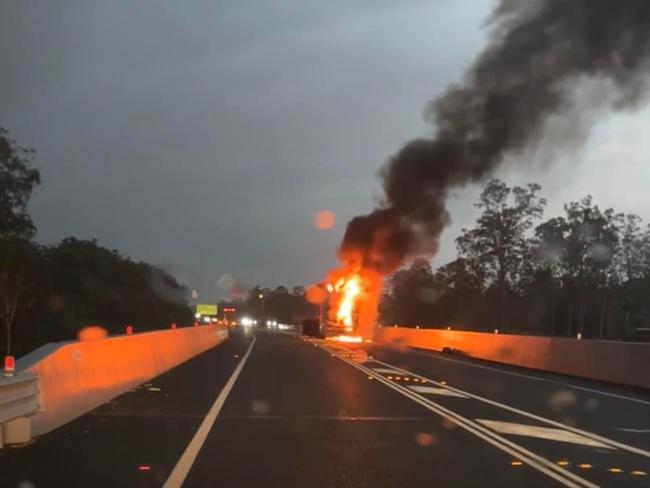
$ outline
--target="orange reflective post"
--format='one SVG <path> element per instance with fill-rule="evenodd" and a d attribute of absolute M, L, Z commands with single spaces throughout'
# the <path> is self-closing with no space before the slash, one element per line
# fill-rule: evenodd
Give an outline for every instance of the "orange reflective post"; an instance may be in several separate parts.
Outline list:
<path fill-rule="evenodd" d="M 4 375 L 7 376 L 13 376 L 13 375 L 15 371 L 15 360 L 14 356 L 8 356 L 10 355 L 4 357 Z"/>

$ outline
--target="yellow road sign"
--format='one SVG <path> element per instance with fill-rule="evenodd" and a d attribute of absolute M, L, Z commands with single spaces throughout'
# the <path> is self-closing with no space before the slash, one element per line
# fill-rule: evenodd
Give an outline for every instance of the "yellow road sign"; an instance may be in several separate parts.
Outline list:
<path fill-rule="evenodd" d="M 216 304 L 197 304 L 196 307 L 196 313 L 201 315 L 210 316 L 216 316 L 218 308 Z"/>

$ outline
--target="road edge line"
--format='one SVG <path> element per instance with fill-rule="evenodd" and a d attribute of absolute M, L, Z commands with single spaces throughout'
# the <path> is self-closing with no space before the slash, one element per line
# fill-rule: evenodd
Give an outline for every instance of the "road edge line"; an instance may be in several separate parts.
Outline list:
<path fill-rule="evenodd" d="M 220 412 L 227 398 L 242 370 L 251 352 L 257 339 L 253 335 L 253 339 L 247 350 L 206 415 L 193 437 L 171 472 L 162 488 L 180 488 L 183 484 Z"/>

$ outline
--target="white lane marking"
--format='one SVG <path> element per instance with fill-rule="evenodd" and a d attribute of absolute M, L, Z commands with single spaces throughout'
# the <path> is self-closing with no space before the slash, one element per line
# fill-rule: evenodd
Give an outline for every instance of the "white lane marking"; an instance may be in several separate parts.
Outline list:
<path fill-rule="evenodd" d="M 465 395 L 469 397 L 520 415 L 579 434 L 584 436 L 604 443 L 622 450 L 650 458 L 650 451 L 619 442 L 612 439 L 606 438 L 597 434 L 566 425 L 538 415 L 512 407 L 508 405 L 479 396 L 463 390 L 439 383 L 436 381 L 424 376 L 402 370 L 404 373 L 408 373 L 410 376 L 419 378 L 433 383 L 437 385 Z M 375 359 L 375 362 L 398 369 L 399 368 Z"/>
<path fill-rule="evenodd" d="M 450 390 L 445 388 L 432 387 L 426 386 L 415 385 L 411 385 L 407 387 L 419 393 L 440 395 L 445 396 L 451 396 L 456 397 L 467 398 L 467 396 Z"/>
<path fill-rule="evenodd" d="M 180 488 L 185 480 L 213 425 L 221 409 L 241 372 L 251 352 L 257 339 L 253 336 L 253 340 L 226 384 L 211 407 L 198 429 L 164 484 L 162 488 Z"/>
<path fill-rule="evenodd" d="M 402 374 L 402 372 L 394 369 L 388 368 L 371 368 L 375 371 L 382 374 Z"/>
<path fill-rule="evenodd" d="M 465 361 L 441 356 L 441 355 L 424 352 L 412 349 L 413 353 L 435 359 L 457 363 L 476 368 L 488 370 L 538 381 L 562 385 L 567 387 L 616 398 L 638 403 L 646 405 L 650 405 L 650 401 L 640 399 L 619 394 L 602 391 L 557 380 L 548 379 L 507 370 L 473 363 L 469 361 Z"/>
<path fill-rule="evenodd" d="M 229 417 L 227 418 L 231 419 L 276 420 L 286 420 L 293 421 L 298 420 L 302 421 L 307 420 L 322 421 L 320 420 L 343 421 L 348 421 L 355 422 L 360 421 L 379 422 L 388 421 L 392 422 L 413 421 L 430 421 L 430 417 L 404 417 L 368 416 L 363 416 L 359 417 L 349 416 L 330 416 L 308 415 L 291 416 L 285 415 L 262 415 L 253 414 L 249 415 L 240 415 Z"/>
<path fill-rule="evenodd" d="M 599 487 L 587 480 L 557 466 L 548 460 L 504 438 L 484 427 L 428 399 L 417 395 L 406 388 L 390 381 L 370 369 L 338 355 L 339 359 L 367 374 L 371 375 L 384 384 L 431 411 L 457 425 L 501 450 L 510 454 L 564 485 L 573 488 L 587 487 L 592 488 Z"/>
<path fill-rule="evenodd" d="M 566 430 L 554 428 L 536 426 L 518 423 L 484 419 L 476 419 L 474 420 L 499 433 L 543 439 L 555 441 L 608 449 L 616 449 L 611 446 L 587 437 L 582 436 Z"/>
<path fill-rule="evenodd" d="M 644 429 L 626 428 L 620 428 L 616 429 L 624 432 L 635 433 L 650 433 L 650 429 Z"/>

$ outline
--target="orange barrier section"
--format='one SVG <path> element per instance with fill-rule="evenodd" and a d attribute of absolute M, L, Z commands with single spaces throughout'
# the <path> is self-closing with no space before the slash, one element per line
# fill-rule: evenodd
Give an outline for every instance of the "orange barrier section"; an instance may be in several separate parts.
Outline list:
<path fill-rule="evenodd" d="M 418 329 L 395 327 L 381 327 L 376 330 L 375 341 L 400 345 L 405 345 L 430 350 L 441 351 L 446 347 L 456 349 L 459 353 L 470 357 L 557 373 L 621 384 L 650 388 L 650 344 L 533 336 L 485 333 L 432 329 Z"/>
<path fill-rule="evenodd" d="M 217 345 L 228 337 L 227 327 L 220 325 L 208 325 L 199 327 L 184 328 L 113 337 L 95 341 L 63 343 L 59 346 L 51 344 L 41 348 L 47 353 L 38 359 L 39 349 L 23 359 L 24 369 L 38 375 L 40 395 L 41 412 L 32 417 L 32 430 L 35 435 L 47 433 L 137 385 L 161 374 L 200 353 Z"/>

